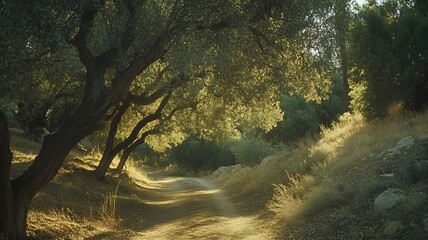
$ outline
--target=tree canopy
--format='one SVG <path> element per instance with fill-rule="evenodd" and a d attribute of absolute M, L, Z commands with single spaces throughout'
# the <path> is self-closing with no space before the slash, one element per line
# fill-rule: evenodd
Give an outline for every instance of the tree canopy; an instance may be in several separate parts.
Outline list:
<path fill-rule="evenodd" d="M 427 43 L 428 35 L 428 20 L 427 16 L 428 6 L 425 1 L 409 1 L 405 0 L 395 1 L 390 0 L 379 3 L 371 1 L 360 9 L 354 24 L 352 47 L 352 59 L 354 64 L 353 75 L 353 81 L 364 88 L 364 93 L 360 94 L 365 104 L 357 105 L 358 110 L 373 118 L 388 116 L 388 110 L 397 105 L 414 110 L 423 109 L 423 105 L 427 103 L 426 95 L 427 75 L 427 59 L 428 47 Z"/>
<path fill-rule="evenodd" d="M 328 124 L 351 104 L 351 111 L 360 111 L 373 118 L 385 116 L 392 103 L 414 110 L 423 109 L 427 102 L 428 83 L 427 56 L 427 4 L 421 0 L 403 0 L 371 1 L 359 8 L 352 7 L 352 1 L 344 0 L 301 1 L 255 0 L 170 0 L 148 1 L 122 0 L 20 1 L 0 0 L 0 105 L 13 126 L 23 128 L 33 135 L 38 128 L 47 128 L 51 133 L 44 137 L 41 149 L 31 166 L 21 176 L 9 181 L 9 176 L 2 178 L 0 195 L 13 204 L 0 206 L 16 217 L 0 223 L 1 234 L 11 239 L 21 239 L 25 236 L 26 216 L 31 199 L 56 175 L 68 153 L 81 139 L 97 130 L 108 131 L 101 173 L 106 172 L 114 155 L 146 142 L 159 151 L 182 142 L 188 147 L 204 146 L 211 150 L 217 149 L 210 144 L 224 143 L 233 138 L 248 137 L 247 132 L 258 129 L 278 135 L 274 139 L 284 141 L 317 129 L 319 123 Z M 236 152 L 256 141 L 250 139 L 244 147 L 237 144 Z M 301 117 L 287 118 L 287 112 L 293 112 Z M 304 130 L 295 127 L 303 121 L 307 124 Z M 271 149 L 270 144 L 266 142 L 266 149 Z M 257 137 L 258 141 L 265 143 L 261 137 Z M 193 139 L 184 141 L 189 135 Z"/>
<path fill-rule="evenodd" d="M 291 41 L 293 37 L 298 36 L 315 21 L 318 9 L 322 9 L 324 1 L 202 1 L 180 0 L 148 1 L 117 0 L 65 1 L 54 2 L 46 1 L 16 1 L 3 0 L 0 5 L 2 28 L 0 50 L 2 54 L 1 75 L 2 92 L 8 92 L 10 97 L 2 96 L 2 102 L 11 103 L 10 112 L 26 112 L 30 108 L 56 123 L 51 125 L 52 134 L 45 136 L 42 147 L 33 164 L 19 177 L 4 185 L 12 186 L 0 192 L 11 198 L 12 206 L 5 206 L 15 217 L 2 225 L 2 233 L 12 239 L 22 239 L 25 234 L 25 222 L 29 204 L 36 193 L 55 176 L 68 152 L 85 136 L 102 127 L 102 122 L 117 114 L 118 107 L 130 102 L 136 105 L 142 105 L 147 114 L 140 125 L 147 127 L 165 111 L 172 110 L 182 101 L 196 101 L 196 114 L 181 114 L 182 118 L 206 126 L 212 125 L 212 129 L 197 130 L 202 135 L 211 135 L 214 130 L 223 129 L 227 130 L 253 122 L 259 116 L 259 126 L 268 129 L 272 127 L 279 115 L 269 112 L 278 108 L 279 104 L 275 104 L 282 89 L 288 88 L 292 91 L 303 91 L 312 96 L 325 92 L 325 80 L 320 67 L 309 75 L 311 81 L 301 81 L 303 76 L 283 69 L 301 70 L 306 65 L 316 65 L 316 61 L 310 60 L 312 48 L 303 45 L 301 49 L 302 58 L 293 62 L 285 53 L 299 41 Z M 155 77 L 164 67 L 167 71 L 161 78 Z M 14 92 L 19 87 L 22 91 Z"/>

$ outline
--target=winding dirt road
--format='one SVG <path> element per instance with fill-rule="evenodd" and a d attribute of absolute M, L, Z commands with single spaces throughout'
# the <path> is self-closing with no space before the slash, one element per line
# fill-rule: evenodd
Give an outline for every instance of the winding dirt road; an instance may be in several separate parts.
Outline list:
<path fill-rule="evenodd" d="M 141 233 L 141 235 L 131 239 L 230 239 L 272 239 L 268 234 L 260 221 L 254 216 L 243 216 L 238 212 L 225 194 L 208 180 L 200 178 L 167 177 L 157 173 L 151 173 L 151 178 L 155 179 L 159 185 L 159 189 L 155 199 L 146 203 L 151 205 L 156 211 L 155 218 L 150 220 L 155 223 L 153 227 Z"/>

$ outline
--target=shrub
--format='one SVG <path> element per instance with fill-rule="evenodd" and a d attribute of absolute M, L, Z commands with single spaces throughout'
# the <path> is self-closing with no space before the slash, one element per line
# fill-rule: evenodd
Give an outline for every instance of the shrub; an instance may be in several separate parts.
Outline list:
<path fill-rule="evenodd" d="M 181 144 L 169 150 L 167 154 L 170 162 L 175 163 L 180 167 L 197 172 L 200 170 L 214 170 L 221 166 L 227 166 L 232 165 L 236 163 L 234 155 L 232 153 L 228 148 L 219 146 L 213 142 L 208 141 L 194 137 L 190 137 Z"/>
<path fill-rule="evenodd" d="M 241 139 L 230 143 L 231 149 L 236 158 L 236 162 L 241 164 L 246 165 L 252 166 L 260 163 L 265 157 L 270 156 L 277 152 L 277 150 L 275 146 L 267 141 L 259 137 L 245 137 Z"/>
<path fill-rule="evenodd" d="M 140 145 L 133 151 L 132 155 L 134 160 L 140 161 L 144 163 L 145 164 L 151 165 L 158 166 L 162 165 L 162 158 L 161 153 L 157 152 L 150 147 L 151 146 L 146 143 Z"/>
<path fill-rule="evenodd" d="M 273 129 L 269 132 L 268 136 L 274 140 L 286 143 L 286 142 L 290 142 L 295 141 L 305 136 L 309 133 L 317 132 L 319 127 L 317 115 L 314 105 L 306 101 L 303 97 L 299 96 L 291 96 L 283 95 L 281 98 L 281 108 L 284 112 L 284 119 Z"/>
<path fill-rule="evenodd" d="M 280 103 L 281 110 L 285 113 L 283 120 L 279 122 L 277 126 L 268 133 L 268 137 L 275 141 L 286 143 L 294 142 L 307 136 L 319 133 L 320 129 L 319 125 L 330 126 L 332 122 L 337 120 L 340 115 L 344 113 L 345 109 L 342 100 L 344 93 L 342 79 L 336 76 L 333 80 L 333 88 L 327 99 L 324 100 L 319 103 L 312 101 L 308 101 L 303 97 L 298 95 L 294 96 L 283 95 L 281 98 Z"/>

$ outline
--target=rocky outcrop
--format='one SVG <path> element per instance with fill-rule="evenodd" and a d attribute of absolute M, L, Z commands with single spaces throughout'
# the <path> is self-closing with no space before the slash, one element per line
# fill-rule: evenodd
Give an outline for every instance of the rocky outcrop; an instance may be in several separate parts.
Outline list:
<path fill-rule="evenodd" d="M 374 205 L 375 209 L 380 210 L 385 210 L 390 209 L 397 205 L 397 204 L 402 203 L 407 200 L 407 196 L 405 194 L 403 190 L 396 188 L 389 188 L 375 198 Z"/>

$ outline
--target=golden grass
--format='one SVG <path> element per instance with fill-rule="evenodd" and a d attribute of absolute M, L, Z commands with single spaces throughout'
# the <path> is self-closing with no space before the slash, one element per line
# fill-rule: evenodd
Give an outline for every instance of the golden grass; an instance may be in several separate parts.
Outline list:
<path fill-rule="evenodd" d="M 98 212 L 101 218 L 107 221 L 116 219 L 116 204 L 117 194 L 120 183 L 120 181 L 119 181 L 116 186 L 115 190 L 109 192 L 105 195 L 103 195 L 103 201 L 102 201 L 100 206 Z"/>
<path fill-rule="evenodd" d="M 148 178 L 143 173 L 139 173 L 136 166 L 134 170 L 135 176 L 130 177 L 130 172 L 125 175 L 107 175 L 104 181 L 98 180 L 93 174 L 95 159 L 82 157 L 80 158 L 68 159 L 55 178 L 41 191 L 34 198 L 31 205 L 29 215 L 29 235 L 33 237 L 53 239 L 128 239 L 147 227 L 150 222 L 142 221 L 145 217 L 150 218 L 150 213 L 146 214 L 147 207 L 144 201 L 151 196 L 150 191 L 151 185 L 147 184 Z"/>
<path fill-rule="evenodd" d="M 404 137 L 428 134 L 428 113 L 408 115 L 380 121 L 368 122 L 359 115 L 347 115 L 330 128 L 324 128 L 319 139 L 306 138 L 292 146 L 285 146 L 282 152 L 266 159 L 263 164 L 251 167 L 238 167 L 230 174 L 220 176 L 215 180 L 223 186 L 227 192 L 234 194 L 253 208 L 261 208 L 266 207 L 284 222 L 292 222 L 303 217 L 318 215 L 331 209 L 345 207 L 353 202 L 357 197 L 354 193 L 362 193 L 384 188 L 384 184 L 376 180 L 380 173 L 389 173 L 390 169 L 382 169 L 390 163 L 378 157 L 381 152 L 394 146 L 397 141 Z M 149 214 L 157 214 L 149 212 L 144 201 L 153 197 L 150 192 L 157 184 L 141 171 L 141 167 L 130 160 L 126 167 L 126 175 L 112 176 L 108 174 L 106 182 L 99 182 L 91 173 L 101 157 L 98 151 L 84 156 L 70 157 L 53 181 L 34 198 L 29 214 L 29 234 L 34 237 L 60 239 L 84 239 L 92 237 L 96 239 L 114 239 L 114 233 L 123 233 L 120 238 L 128 239 L 134 233 L 128 229 L 140 231 L 150 224 L 140 219 L 150 218 Z M 14 152 L 14 163 L 12 176 L 16 176 L 31 164 L 40 145 L 12 132 L 12 148 Z M 406 211 L 410 213 L 417 212 L 425 202 L 415 196 L 415 200 L 406 206 Z"/>
<path fill-rule="evenodd" d="M 238 168 L 233 173 L 217 177 L 216 181 L 224 186 L 229 192 L 239 194 L 243 200 L 254 194 L 267 194 L 272 197 L 265 197 L 265 205 L 281 219 L 292 220 L 301 217 L 320 213 L 330 208 L 337 208 L 348 205 L 354 200 L 356 191 L 366 192 L 375 185 L 380 183 L 376 179 L 387 163 L 383 162 L 377 157 L 381 152 L 394 146 L 397 141 L 406 136 L 417 136 L 423 134 L 428 134 L 428 112 L 421 114 L 409 114 L 379 121 L 367 122 L 362 116 L 357 114 L 353 115 L 347 114 L 341 117 L 340 121 L 336 123 L 330 128 L 322 128 L 322 133 L 318 139 L 308 138 L 302 140 L 292 146 L 286 146 L 283 151 L 275 156 L 271 156 L 265 164 L 259 166 Z M 236 189 L 241 189 L 237 193 Z"/>
<path fill-rule="evenodd" d="M 306 167 L 302 168 L 296 167 L 297 163 L 285 167 L 286 171 L 292 172 L 296 175 L 290 181 L 275 185 L 275 192 L 272 200 L 268 203 L 268 207 L 280 217 L 285 218 L 318 213 L 331 207 L 336 207 L 351 202 L 354 196 L 349 188 L 358 189 L 358 184 L 362 191 L 369 186 L 363 186 L 367 180 L 375 177 L 379 159 L 375 159 L 381 152 L 394 146 L 397 141 L 406 136 L 416 136 L 422 134 L 428 134 L 428 113 L 422 114 L 409 114 L 403 117 L 372 122 L 366 122 L 361 115 L 348 115 L 344 117 L 330 128 L 323 128 L 320 139 L 312 145 L 306 145 L 310 151 L 306 157 L 302 151 L 295 152 L 290 158 Z M 304 192 L 305 194 L 296 194 L 296 192 Z"/>
<path fill-rule="evenodd" d="M 147 207 L 143 200 L 151 196 L 149 189 L 152 183 L 148 177 L 142 172 L 140 167 L 130 161 L 127 165 L 127 175 L 114 175 L 108 174 L 104 181 L 99 181 L 92 173 L 101 158 L 100 151 L 96 149 L 90 152 L 85 153 L 77 149 L 71 152 L 55 178 L 32 199 L 28 216 L 28 235 L 35 238 L 48 239 L 128 239 L 149 226 L 150 222 L 142 221 L 147 211 Z M 11 178 L 17 177 L 30 166 L 40 148 L 40 144 L 26 137 L 22 131 L 15 129 L 11 129 L 11 147 L 14 155 Z M 150 213 L 147 214 L 150 219 Z"/>
<path fill-rule="evenodd" d="M 29 154 L 33 154 L 37 153 L 40 149 L 41 145 L 40 143 L 28 138 L 25 134 L 23 130 L 18 129 L 14 128 L 10 128 L 9 130 L 11 135 L 11 146 L 12 150 L 14 150 L 18 152 Z"/>

